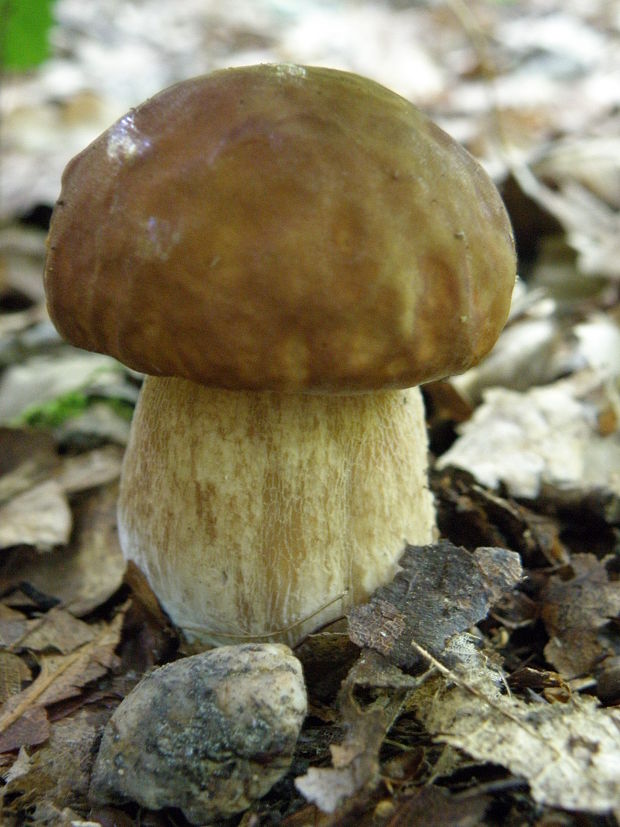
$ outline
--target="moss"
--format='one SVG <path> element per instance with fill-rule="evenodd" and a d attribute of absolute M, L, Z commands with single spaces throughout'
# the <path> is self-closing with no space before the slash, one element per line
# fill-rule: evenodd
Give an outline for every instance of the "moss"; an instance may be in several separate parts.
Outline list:
<path fill-rule="evenodd" d="M 119 416 L 127 421 L 131 420 L 133 412 L 133 405 L 125 400 L 114 398 L 95 397 L 78 390 L 69 392 L 52 400 L 36 405 L 30 406 L 17 417 L 12 424 L 19 426 L 27 426 L 44 429 L 49 429 L 58 427 L 83 413 L 93 404 L 102 402 L 107 405 Z"/>

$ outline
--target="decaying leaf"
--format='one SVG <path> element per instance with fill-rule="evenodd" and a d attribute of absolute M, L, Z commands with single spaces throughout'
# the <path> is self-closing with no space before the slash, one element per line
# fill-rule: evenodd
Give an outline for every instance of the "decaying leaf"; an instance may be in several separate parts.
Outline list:
<path fill-rule="evenodd" d="M 490 798 L 483 795 L 460 797 L 452 795 L 442 789 L 431 786 L 422 788 L 413 795 L 407 797 L 403 800 L 397 802 L 394 812 L 389 821 L 389 827 L 449 827 L 474 827 L 481 824 L 484 814 L 490 803 Z"/>
<path fill-rule="evenodd" d="M 33 707 L 25 711 L 23 715 L 12 724 L 4 731 L 0 733 L 0 753 L 11 751 L 23 747 L 29 747 L 43 743 L 48 739 L 50 732 L 50 726 L 46 710 L 41 707 Z"/>
<path fill-rule="evenodd" d="M 50 477 L 49 476 L 59 464 L 59 459 L 53 439 L 49 434 L 34 430 L 0 427 L 0 504 Z"/>
<path fill-rule="evenodd" d="M 399 563 L 401 570 L 389 584 L 376 590 L 368 603 L 354 608 L 349 612 L 349 634 L 354 643 L 374 649 L 400 666 L 410 668 L 420 663 L 419 653 L 411 647 L 411 640 L 415 640 L 431 652 L 438 655 L 444 650 L 448 638 L 472 626 L 486 616 L 490 606 L 517 584 L 521 576 L 521 567 L 518 554 L 499 548 L 479 548 L 472 554 L 445 541 L 435 545 L 420 547 L 408 546 Z"/>
<path fill-rule="evenodd" d="M 437 519 L 441 535 L 449 538 L 453 543 L 472 548 L 480 546 L 499 546 L 511 549 L 519 553 L 525 567 L 529 564 L 540 565 L 541 558 L 545 559 L 552 565 L 569 562 L 569 555 L 560 536 L 560 527 L 556 521 L 546 515 L 536 513 L 523 505 L 487 489 L 476 481 L 472 474 L 459 468 L 448 467 L 439 472 L 431 474 L 431 483 L 437 507 Z"/>
<path fill-rule="evenodd" d="M 101 728 L 110 712 L 81 709 L 70 716 L 52 724 L 48 743 L 28 757 L 19 773 L 11 773 L 7 778 L 7 783 L 2 792 L 7 811 L 34 805 L 40 813 L 51 808 L 63 809 L 69 806 L 79 806 L 83 810 L 90 777 L 90 773 L 95 754 L 95 746 Z M 48 823 L 46 820 L 35 823 Z M 6 805 L 7 797 L 11 803 Z M 54 823 L 72 823 L 59 821 Z"/>
<path fill-rule="evenodd" d="M 68 543 L 72 525 L 72 517 L 66 497 L 58 483 L 49 479 L 16 496 L 0 507 L 0 548 L 22 545 L 30 545 L 41 551 L 48 551 L 55 547 Z"/>
<path fill-rule="evenodd" d="M 448 670 L 422 687 L 415 696 L 417 714 L 425 726 L 438 740 L 459 748 L 477 759 L 503 765 L 516 775 L 528 780 L 534 799 L 539 803 L 571 810 L 587 810 L 604 813 L 620 806 L 620 751 L 617 746 L 620 727 L 620 710 L 600 708 L 595 700 L 575 695 L 566 703 L 529 703 L 501 694 L 492 673 L 487 674 L 479 667 L 464 677 Z"/>
<path fill-rule="evenodd" d="M 63 459 L 55 478 L 65 492 L 71 494 L 113 482 L 119 478 L 123 452 L 118 445 L 108 445 Z"/>
<path fill-rule="evenodd" d="M 37 652 L 54 651 L 67 654 L 93 640 L 96 634 L 92 626 L 78 619 L 62 608 L 52 608 L 44 616 L 26 622 L 26 629 L 19 641 L 19 647 Z"/>
<path fill-rule="evenodd" d="M 22 683 L 31 678 L 31 671 L 23 660 L 17 655 L 11 652 L 5 651 L 0 651 L 0 704 L 4 703 L 11 697 L 19 693 L 22 687 Z"/>
<path fill-rule="evenodd" d="M 605 562 L 590 554 L 575 554 L 571 560 L 572 577 L 567 577 L 557 574 L 550 577 L 542 596 L 543 603 L 541 612 L 550 640 L 544 650 L 546 659 L 566 677 L 570 678 L 588 673 L 609 653 L 599 637 L 598 631 L 620 613 L 620 582 L 610 582 Z"/>
<path fill-rule="evenodd" d="M 310 767 L 305 775 L 296 778 L 295 785 L 306 799 L 317 805 L 324 812 L 333 813 L 346 801 L 354 800 L 357 795 L 375 786 L 379 778 L 379 752 L 386 733 L 401 710 L 411 689 L 418 686 L 421 680 L 405 674 L 376 653 L 370 651 L 362 654 L 350 671 L 342 687 L 339 700 L 339 706 L 345 728 L 345 736 L 341 744 L 331 744 L 332 768 Z M 370 707 L 362 708 L 355 699 L 355 689 L 366 686 L 382 689 Z"/>
<path fill-rule="evenodd" d="M 40 673 L 31 685 L 18 694 L 11 697 L 3 706 L 0 712 L 0 735 L 5 732 L 28 711 L 36 707 L 43 707 L 79 694 L 86 684 L 104 674 L 118 662 L 114 651 L 119 642 L 124 615 L 120 611 L 109 624 L 102 625 L 98 628 L 96 636 L 67 655 L 43 655 L 40 660 Z"/>
<path fill-rule="evenodd" d="M 76 503 L 73 510 L 75 526 L 70 544 L 53 555 L 41 555 L 20 551 L 5 571 L 2 584 L 5 589 L 26 582 L 42 592 L 56 598 L 74 615 L 81 616 L 95 609 L 111 596 L 121 584 L 125 568 L 125 563 L 118 541 L 116 521 L 116 503 L 118 495 L 118 484 L 114 482 L 93 491 Z"/>
<path fill-rule="evenodd" d="M 620 430 L 602 436 L 598 429 L 598 412 L 606 406 L 607 389 L 595 372 L 586 371 L 547 386 L 520 393 L 499 388 L 487 391 L 483 402 L 469 421 L 461 427 L 461 435 L 454 444 L 437 462 L 440 470 L 452 465 L 469 471 L 483 484 L 495 490 L 502 483 L 511 496 L 532 499 L 538 495 L 543 487 L 579 491 L 602 490 L 610 500 L 609 513 L 619 514 L 620 482 L 617 471 L 620 466 Z"/>

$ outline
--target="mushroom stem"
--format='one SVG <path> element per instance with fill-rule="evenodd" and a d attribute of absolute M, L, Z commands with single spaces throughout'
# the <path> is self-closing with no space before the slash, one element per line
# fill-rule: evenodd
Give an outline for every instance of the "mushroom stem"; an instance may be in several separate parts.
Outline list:
<path fill-rule="evenodd" d="M 433 539 L 434 510 L 427 482 L 427 443 L 421 394 L 417 388 L 344 396 L 215 390 L 179 378 L 146 378 L 135 415 L 123 470 L 119 508 L 119 530 L 124 553 L 142 569 L 166 611 L 190 642 L 205 646 L 258 638 L 294 645 L 312 631 L 337 618 L 394 576 L 405 542 L 424 545 Z"/>

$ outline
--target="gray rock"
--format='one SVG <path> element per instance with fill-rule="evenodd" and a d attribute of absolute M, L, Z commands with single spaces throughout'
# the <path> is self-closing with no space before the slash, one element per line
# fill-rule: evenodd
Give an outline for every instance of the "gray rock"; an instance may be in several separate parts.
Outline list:
<path fill-rule="evenodd" d="M 179 807 L 190 822 L 202 824 L 243 811 L 255 800 L 263 796 L 288 770 L 307 706 L 301 666 L 287 646 L 272 644 L 247 644 L 222 647 L 165 665 L 146 676 L 122 702 L 106 726 L 91 780 L 90 798 L 98 804 L 132 800 L 149 809 Z"/>

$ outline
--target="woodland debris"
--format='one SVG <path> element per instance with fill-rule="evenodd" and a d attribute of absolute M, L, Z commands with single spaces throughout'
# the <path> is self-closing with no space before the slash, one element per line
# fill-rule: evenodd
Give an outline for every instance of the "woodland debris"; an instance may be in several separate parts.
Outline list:
<path fill-rule="evenodd" d="M 70 536 L 72 525 L 72 516 L 65 495 L 57 482 L 48 480 L 18 495 L 0 508 L 0 548 L 24 545 L 32 546 L 41 551 L 51 551 L 54 547 L 66 544 Z"/>
<path fill-rule="evenodd" d="M 619 513 L 620 479 L 616 471 L 620 465 L 620 429 L 599 434 L 598 413 L 613 404 L 613 388 L 598 379 L 596 373 L 587 371 L 544 387 L 534 388 L 522 394 L 499 388 L 486 391 L 483 403 L 476 410 L 471 419 L 460 427 L 461 435 L 450 449 L 438 459 L 437 468 L 443 469 L 452 465 L 469 471 L 484 485 L 494 490 L 503 485 L 512 497 L 535 499 L 544 487 L 561 490 L 600 491 L 609 499 L 608 510 L 611 520 Z"/>
<path fill-rule="evenodd" d="M 590 673 L 609 655 L 613 654 L 613 647 L 605 645 L 600 634 L 602 629 L 620 614 L 620 582 L 610 579 L 606 564 L 611 560 L 598 560 L 593 554 L 574 554 L 568 572 L 560 572 L 550 577 L 543 592 L 541 614 L 550 638 L 544 650 L 545 657 L 566 679 Z"/>
<path fill-rule="evenodd" d="M 70 543 L 53 555 L 43 555 L 21 548 L 13 557 L 0 578 L 0 584 L 6 590 L 25 582 L 38 590 L 63 603 L 75 616 L 82 616 L 98 607 L 114 594 L 121 585 L 125 569 L 125 564 L 118 541 L 116 523 L 117 482 L 93 490 L 73 505 L 74 529 Z"/>
<path fill-rule="evenodd" d="M 444 540 L 435 545 L 419 547 L 408 546 L 399 562 L 400 570 L 390 583 L 376 590 L 368 602 L 349 611 L 349 634 L 354 643 L 374 649 L 400 667 L 411 668 L 420 664 L 420 654 L 410 646 L 413 639 L 437 656 L 444 651 L 448 638 L 472 626 L 487 615 L 489 607 L 517 585 L 521 576 L 520 560 L 516 553 L 500 548 L 479 548 L 472 554 Z"/>
<path fill-rule="evenodd" d="M 605 814 L 620 806 L 620 755 L 617 748 L 620 713 L 614 709 L 601 709 L 593 698 L 574 696 L 566 703 L 528 703 L 501 693 L 493 673 L 485 673 L 478 664 L 475 671 L 468 674 L 445 670 L 444 677 L 438 677 L 421 688 L 415 699 L 417 714 L 429 732 L 439 740 L 461 749 L 480 760 L 502 764 L 516 775 L 527 779 L 534 799 L 539 803 L 571 810 L 584 809 Z"/>

